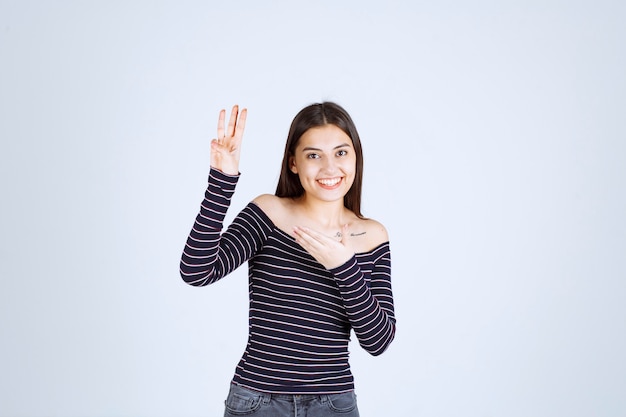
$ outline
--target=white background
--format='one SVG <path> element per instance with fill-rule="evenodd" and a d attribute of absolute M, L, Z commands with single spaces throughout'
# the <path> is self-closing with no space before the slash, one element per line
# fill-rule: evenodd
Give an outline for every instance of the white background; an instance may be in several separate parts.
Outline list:
<path fill-rule="evenodd" d="M 246 267 L 213 286 L 199 289 L 184 285 L 178 274 L 179 257 L 203 195 L 218 111 L 237 103 L 250 108 L 239 184 L 229 219 L 254 196 L 274 191 L 288 126 L 296 112 L 313 101 L 335 100 L 350 112 L 359 128 L 365 153 L 364 213 L 386 224 L 391 237 L 398 331 L 396 340 L 382 357 L 372 358 L 352 344 L 352 362 L 362 416 L 571 417 L 626 416 L 626 98 L 626 3 L 615 1 L 322 1 L 318 2 L 100 1 L 0 1 L 0 276 L 0 416 L 220 416 L 229 381 L 246 342 Z"/>

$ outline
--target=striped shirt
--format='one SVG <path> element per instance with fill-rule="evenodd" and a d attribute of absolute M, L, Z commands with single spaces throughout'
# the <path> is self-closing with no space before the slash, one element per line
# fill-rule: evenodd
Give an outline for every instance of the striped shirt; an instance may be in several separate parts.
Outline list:
<path fill-rule="evenodd" d="M 247 346 L 235 372 L 233 383 L 262 392 L 281 394 L 327 394 L 345 392 L 355 388 L 348 360 L 348 345 L 352 329 L 361 346 L 372 355 L 381 354 L 393 340 L 395 332 L 395 319 L 390 277 L 390 251 L 388 241 L 367 252 L 355 254 L 349 261 L 336 268 L 326 269 L 298 244 L 293 237 L 278 228 L 258 206 L 251 201 L 238 215 L 222 234 L 223 224 L 238 178 L 212 169 L 204 199 L 183 251 L 180 267 L 181 276 L 189 285 L 202 286 L 214 283 L 247 261 L 249 281 L 249 330 Z"/>

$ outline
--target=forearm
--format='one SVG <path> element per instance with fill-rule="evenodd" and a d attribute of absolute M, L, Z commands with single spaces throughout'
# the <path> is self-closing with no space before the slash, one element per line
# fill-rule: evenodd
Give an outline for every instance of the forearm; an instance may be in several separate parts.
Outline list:
<path fill-rule="evenodd" d="M 209 174 L 208 186 L 205 192 L 205 196 L 187 240 L 180 262 L 180 272 L 182 279 L 190 285 L 201 286 L 213 283 L 224 275 L 224 270 L 219 260 L 220 235 L 223 228 L 223 222 L 239 177 L 225 174 L 212 168 Z"/>
<path fill-rule="evenodd" d="M 366 283 L 365 278 L 355 258 L 354 257 L 340 267 L 331 269 L 338 284 L 348 317 L 361 346 L 372 355 L 378 355 L 384 352 L 395 336 L 395 318 L 392 310 L 383 308 Z"/>

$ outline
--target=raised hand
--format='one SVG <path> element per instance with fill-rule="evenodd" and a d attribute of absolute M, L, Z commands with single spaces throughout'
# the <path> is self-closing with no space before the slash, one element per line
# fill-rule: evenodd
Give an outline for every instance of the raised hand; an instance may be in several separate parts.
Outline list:
<path fill-rule="evenodd" d="M 354 255 L 354 251 L 347 243 L 347 224 L 342 229 L 340 241 L 308 228 L 304 227 L 294 227 L 293 231 L 297 242 L 322 265 L 327 269 L 331 269 L 340 266 L 346 262 Z"/>
<path fill-rule="evenodd" d="M 225 128 L 225 118 L 226 112 L 223 108 L 219 114 L 217 133 L 217 138 L 211 141 L 211 152 L 210 161 L 211 167 L 219 170 L 227 174 L 234 175 L 239 174 L 239 163 L 241 150 L 241 146 L 247 115 L 247 109 L 244 109 L 239 112 L 239 106 L 235 105 L 232 109 L 228 124 Z"/>

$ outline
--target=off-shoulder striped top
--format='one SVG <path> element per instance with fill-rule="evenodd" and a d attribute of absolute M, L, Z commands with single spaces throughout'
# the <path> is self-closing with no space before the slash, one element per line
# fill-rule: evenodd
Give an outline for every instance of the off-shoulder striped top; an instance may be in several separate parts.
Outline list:
<path fill-rule="evenodd" d="M 222 234 L 223 224 L 238 178 L 212 169 L 204 199 L 182 254 L 180 272 L 184 281 L 191 285 L 202 286 L 216 282 L 247 261 L 249 282 L 249 330 L 247 346 L 235 370 L 234 383 L 258 391 L 281 394 L 329 394 L 354 390 L 354 380 L 350 370 L 348 346 L 352 329 L 363 348 L 373 355 L 381 354 L 393 340 L 395 332 L 395 318 L 390 276 L 391 264 L 389 242 L 383 243 L 366 253 L 357 253 L 343 265 L 327 270 L 300 246 L 293 237 L 276 227 L 259 206 L 251 202 L 236 217 Z"/>

